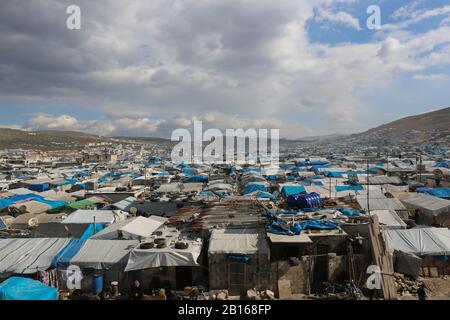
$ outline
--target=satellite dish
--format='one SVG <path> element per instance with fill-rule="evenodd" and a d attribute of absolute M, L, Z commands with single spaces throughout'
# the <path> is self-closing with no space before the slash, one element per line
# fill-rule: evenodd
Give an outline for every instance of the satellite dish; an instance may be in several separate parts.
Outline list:
<path fill-rule="evenodd" d="M 138 209 L 135 207 L 131 207 L 130 210 L 130 215 L 131 213 L 134 217 L 137 213 Z"/>
<path fill-rule="evenodd" d="M 39 224 L 39 222 L 37 218 L 31 218 L 28 222 L 28 226 L 31 228 L 37 227 Z"/>

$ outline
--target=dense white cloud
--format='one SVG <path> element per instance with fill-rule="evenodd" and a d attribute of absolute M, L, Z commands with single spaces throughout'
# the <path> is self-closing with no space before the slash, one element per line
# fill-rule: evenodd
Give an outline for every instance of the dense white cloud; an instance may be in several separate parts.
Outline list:
<path fill-rule="evenodd" d="M 49 115 L 43 114 L 38 114 L 29 119 L 28 126 L 34 129 L 74 129 L 79 127 L 80 125 L 79 121 L 75 118 L 71 116 L 67 115 L 62 115 L 57 117 L 53 117 Z"/>
<path fill-rule="evenodd" d="M 155 133 L 162 121 L 145 118 L 133 119 L 135 118 L 123 118 L 96 120 L 91 120 L 83 121 L 67 115 L 55 116 L 47 114 L 36 114 L 31 117 L 22 129 L 31 130 L 70 130 L 90 132 L 101 135 L 119 135 L 142 136 L 147 136 Z M 17 125 L 15 128 L 19 128 Z"/>
<path fill-rule="evenodd" d="M 0 50 L 0 100 L 32 101 L 36 104 L 61 103 L 61 116 L 38 114 L 31 117 L 25 126 L 30 128 L 69 129 L 112 135 L 169 135 L 174 128 L 190 126 L 195 119 L 202 119 L 208 126 L 221 128 L 246 127 L 282 127 L 282 136 L 296 137 L 339 132 L 353 132 L 366 128 L 359 120 L 371 106 L 357 97 L 360 91 L 388 85 L 398 73 L 408 73 L 412 76 L 426 74 L 426 68 L 450 65 L 450 27 L 445 24 L 421 34 L 399 32 L 412 21 L 419 21 L 431 16 L 444 15 L 448 7 L 418 12 L 416 5 L 406 7 L 395 13 L 400 23 L 383 26 L 377 37 L 364 43 L 349 43 L 334 45 L 315 43 L 310 40 L 307 26 L 310 21 L 315 20 L 361 30 L 359 20 L 344 10 L 333 7 L 337 3 L 349 5 L 354 0 L 283 0 L 279 1 L 261 0 L 238 1 L 234 0 L 168 0 L 136 1 L 106 0 L 101 3 L 84 0 L 77 1 L 82 11 L 82 29 L 76 32 L 65 29 L 65 8 L 73 1 L 39 0 L 28 2 L 13 0 L 0 2 L 0 44 L 5 50 Z M 77 108 L 82 108 L 86 113 L 93 110 L 102 115 L 91 120 L 79 120 Z M 309 117 L 320 117 L 325 125 L 318 126 L 310 123 Z"/>

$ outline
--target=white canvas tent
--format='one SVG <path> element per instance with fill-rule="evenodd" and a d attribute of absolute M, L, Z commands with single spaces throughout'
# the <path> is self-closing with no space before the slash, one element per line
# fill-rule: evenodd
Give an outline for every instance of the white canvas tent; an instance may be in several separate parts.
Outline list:
<path fill-rule="evenodd" d="M 420 214 L 421 218 L 421 222 L 429 225 L 436 224 L 443 226 L 450 226 L 450 201 L 448 200 L 425 194 L 410 192 L 412 193 L 401 193 L 395 194 L 405 206 L 411 211 L 418 210 Z"/>
<path fill-rule="evenodd" d="M 406 207 L 396 198 L 390 198 L 382 197 L 376 196 L 378 197 L 369 197 L 369 204 L 370 210 L 386 210 L 403 211 L 407 211 Z M 367 203 L 367 195 L 360 195 L 356 197 L 357 201 L 361 208 L 367 211 L 368 210 Z"/>
<path fill-rule="evenodd" d="M 71 224 L 90 224 L 94 222 L 94 216 L 95 218 L 95 223 L 100 224 L 109 224 L 120 221 L 126 219 L 128 213 L 118 210 L 77 210 L 69 215 L 66 219 L 65 219 L 60 223 Z"/>
<path fill-rule="evenodd" d="M 422 211 L 436 216 L 440 214 L 450 212 L 450 200 L 443 199 L 433 196 L 425 194 L 419 193 L 412 193 L 403 193 L 396 194 L 399 198 L 402 203 L 404 203 L 406 207 L 413 209 L 418 209 Z"/>
<path fill-rule="evenodd" d="M 241 228 L 227 228 L 225 229 L 214 229 L 211 235 L 208 252 L 210 254 L 268 254 L 270 250 L 268 240 L 265 233 L 255 229 Z"/>
<path fill-rule="evenodd" d="M 371 215 L 377 215 L 380 223 L 381 224 L 383 229 L 406 229 L 407 227 L 406 223 L 399 217 L 395 211 L 391 210 L 371 210 Z"/>
<path fill-rule="evenodd" d="M 150 216 L 149 218 L 141 217 L 137 217 L 114 223 L 110 225 L 98 233 L 94 235 L 91 239 L 119 239 L 119 234 L 122 234 L 123 239 L 132 240 L 145 239 L 151 236 L 153 232 L 162 226 L 168 219 L 163 217 L 155 216 Z"/>

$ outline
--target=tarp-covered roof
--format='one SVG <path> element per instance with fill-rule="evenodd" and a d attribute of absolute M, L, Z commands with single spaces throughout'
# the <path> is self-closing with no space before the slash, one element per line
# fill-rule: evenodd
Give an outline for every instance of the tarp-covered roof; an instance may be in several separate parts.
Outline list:
<path fill-rule="evenodd" d="M 119 231 L 122 233 L 124 239 L 129 239 L 138 240 L 140 236 L 143 239 L 150 237 L 155 230 L 156 230 L 169 219 L 156 216 L 151 216 L 148 218 L 142 217 L 138 217 L 129 219 L 112 224 L 93 236 L 92 239 L 118 239 Z"/>
<path fill-rule="evenodd" d="M 413 253 L 417 255 L 450 255 L 450 230 L 446 228 L 416 228 L 418 229 L 398 230 L 386 230 L 385 233 L 388 241 L 388 245 L 391 251 L 397 250 L 408 253 Z"/>
<path fill-rule="evenodd" d="M 264 231 L 253 229 L 244 228 L 240 229 L 236 228 L 229 228 L 225 229 L 214 229 L 211 235 L 208 252 L 210 254 L 269 254 L 269 246 L 267 237 Z"/>
<path fill-rule="evenodd" d="M 430 213 L 434 215 L 438 215 L 442 213 L 450 212 L 450 200 L 443 199 L 433 196 L 425 194 L 417 193 L 410 193 L 406 193 L 402 194 L 402 193 L 397 194 L 401 202 L 405 204 L 408 207 L 417 208 Z"/>
<path fill-rule="evenodd" d="M 33 238 L 29 239 L 4 239 L 0 240 L 0 273 L 29 274 L 45 270 L 49 268 L 54 257 L 58 252 L 66 246 L 70 239 L 66 238 Z"/>
<path fill-rule="evenodd" d="M 61 223 L 89 224 L 94 222 L 94 216 L 95 218 L 95 223 L 102 224 L 109 224 L 125 219 L 126 213 L 122 211 L 108 210 L 77 210 L 69 215 L 66 219 L 64 219 Z"/>
<path fill-rule="evenodd" d="M 371 210 L 384 210 L 384 209 L 397 211 L 403 211 L 407 210 L 406 208 L 398 199 L 394 198 L 385 198 L 387 197 L 374 198 L 370 197 L 369 202 L 370 211 Z M 357 203 L 362 207 L 360 208 L 362 208 L 367 211 L 367 196 L 365 195 L 361 195 L 357 196 Z"/>
<path fill-rule="evenodd" d="M 118 270 L 123 270 L 127 263 L 130 251 L 137 246 L 139 242 L 136 240 L 106 240 L 88 239 L 75 256 L 70 261 L 71 264 L 79 266 L 81 268 L 92 268 L 98 270 L 107 270 L 111 269 Z"/>
<path fill-rule="evenodd" d="M 0 284 L 0 300 L 58 300 L 59 296 L 58 290 L 56 288 L 50 287 L 36 280 L 31 279 L 27 278 L 17 277 L 11 277 Z"/>

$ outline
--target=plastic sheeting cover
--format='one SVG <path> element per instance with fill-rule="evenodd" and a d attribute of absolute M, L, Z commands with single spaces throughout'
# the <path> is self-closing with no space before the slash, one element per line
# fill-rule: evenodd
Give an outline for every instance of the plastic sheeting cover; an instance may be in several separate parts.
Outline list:
<path fill-rule="evenodd" d="M 58 290 L 56 288 L 50 287 L 38 281 L 31 279 L 27 278 L 15 277 L 11 277 L 0 284 L 0 300 L 58 300 L 59 296 Z"/>
<path fill-rule="evenodd" d="M 334 230 L 338 228 L 338 224 L 334 222 L 330 221 L 309 220 L 303 223 L 299 223 L 294 225 L 288 225 L 284 222 L 280 221 L 276 221 L 274 222 L 266 228 L 266 231 L 271 233 L 283 235 L 287 235 L 291 234 L 296 235 L 300 235 L 303 230 Z"/>
<path fill-rule="evenodd" d="M 420 193 L 424 193 L 437 197 L 445 199 L 450 199 L 450 188 L 447 188 L 443 187 L 441 188 L 418 188 L 417 187 L 416 192 Z"/>
<path fill-rule="evenodd" d="M 112 224 L 107 227 L 92 237 L 94 239 L 109 239 L 111 240 L 118 239 L 118 232 L 121 231 L 124 239 L 133 240 L 138 240 L 140 236 L 143 239 L 147 238 L 151 236 L 153 232 L 163 225 L 168 219 L 159 217 L 150 216 L 149 218 L 142 217 L 138 217 L 129 219 Z"/>
<path fill-rule="evenodd" d="M 301 193 L 306 192 L 305 187 L 303 186 L 297 185 L 299 186 L 291 186 L 287 185 L 282 187 L 282 192 L 286 197 L 289 196 Z"/>
<path fill-rule="evenodd" d="M 51 263 L 52 267 L 56 268 L 56 267 L 65 269 L 66 268 L 70 265 L 70 261 L 78 252 L 82 247 L 86 241 L 87 240 L 79 239 L 71 239 L 69 243 L 60 251 L 59 251 L 57 255 L 55 255 Z"/>
<path fill-rule="evenodd" d="M 153 249 L 142 249 L 136 248 L 131 251 L 125 271 L 140 270 L 159 267 L 184 266 L 198 266 L 197 260 L 201 251 L 201 243 L 195 243 L 189 242 L 189 249 L 176 249 L 172 247 L 168 247 L 160 249 L 155 248 Z"/>
<path fill-rule="evenodd" d="M 106 225 L 102 224 L 95 224 L 95 233 L 94 230 L 94 224 L 90 224 L 82 234 L 80 239 L 86 240 L 90 238 L 96 234 L 104 229 Z"/>
<path fill-rule="evenodd" d="M 129 254 L 138 244 L 139 242 L 135 240 L 104 240 L 88 239 L 75 256 L 71 259 L 70 263 L 78 266 L 81 268 L 92 268 L 98 270 L 107 270 L 111 269 L 118 270 L 123 270 L 127 263 Z"/>
<path fill-rule="evenodd" d="M 253 254 L 257 253 L 262 254 L 269 254 L 269 246 L 267 238 L 265 234 L 259 230 L 242 228 L 243 229 L 234 229 L 230 228 L 228 229 L 214 229 L 212 232 L 209 244 L 208 253 L 221 254 Z"/>

